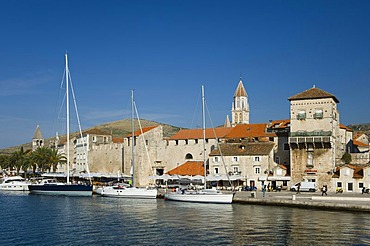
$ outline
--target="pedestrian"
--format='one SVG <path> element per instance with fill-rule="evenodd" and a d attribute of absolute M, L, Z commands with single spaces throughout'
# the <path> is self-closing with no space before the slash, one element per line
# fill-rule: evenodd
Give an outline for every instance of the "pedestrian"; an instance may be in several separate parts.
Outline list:
<path fill-rule="evenodd" d="M 366 193 L 366 190 L 364 186 L 362 189 L 362 194 Z"/>
<path fill-rule="evenodd" d="M 322 190 L 322 197 L 324 194 L 327 195 L 327 185 L 323 185 Z"/>
<path fill-rule="evenodd" d="M 270 191 L 270 183 L 268 183 L 267 190 L 268 191 Z"/>
<path fill-rule="evenodd" d="M 301 183 L 298 183 L 297 186 L 297 190 L 296 194 L 299 194 L 300 193 L 300 189 Z"/>
<path fill-rule="evenodd" d="M 264 185 L 262 189 L 263 195 L 263 197 L 265 197 L 266 189 L 266 185 Z"/>

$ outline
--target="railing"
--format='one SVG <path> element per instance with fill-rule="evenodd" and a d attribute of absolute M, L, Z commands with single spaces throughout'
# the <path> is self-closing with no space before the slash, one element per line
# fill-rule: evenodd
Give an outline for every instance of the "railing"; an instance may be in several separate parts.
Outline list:
<path fill-rule="evenodd" d="M 332 132 L 330 131 L 310 131 L 312 132 L 304 131 L 300 131 L 296 132 L 290 132 L 290 137 L 301 137 L 318 136 L 331 136 L 332 134 Z"/>

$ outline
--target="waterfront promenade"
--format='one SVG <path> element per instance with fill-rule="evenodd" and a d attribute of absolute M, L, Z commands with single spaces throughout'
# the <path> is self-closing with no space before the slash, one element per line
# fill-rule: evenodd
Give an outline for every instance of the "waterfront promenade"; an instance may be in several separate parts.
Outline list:
<path fill-rule="evenodd" d="M 328 195 L 322 196 L 320 191 L 314 192 L 302 192 L 298 194 L 290 191 L 272 192 L 266 192 L 263 198 L 263 191 L 251 192 L 239 191 L 234 195 L 233 203 L 248 204 L 253 204 L 269 206 L 281 206 L 294 207 L 318 209 L 328 210 L 347 211 L 365 212 L 370 213 L 370 194 L 352 193 L 337 193 L 328 192 Z"/>

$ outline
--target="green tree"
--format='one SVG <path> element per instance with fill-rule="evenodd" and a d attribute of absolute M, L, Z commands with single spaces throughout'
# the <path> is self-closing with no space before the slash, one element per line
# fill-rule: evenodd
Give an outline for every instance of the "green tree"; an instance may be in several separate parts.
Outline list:
<path fill-rule="evenodd" d="M 51 165 L 50 162 L 50 149 L 45 147 L 40 147 L 35 150 L 32 155 L 32 160 L 34 171 L 35 171 L 37 167 L 38 167 L 41 172 L 45 172 L 46 170 L 50 170 Z"/>
<path fill-rule="evenodd" d="M 345 164 L 347 164 L 351 163 L 352 159 L 351 155 L 350 154 L 346 152 L 347 153 L 344 153 L 341 159 Z"/>
<path fill-rule="evenodd" d="M 29 159 L 29 154 L 30 150 L 26 150 L 25 152 L 22 146 L 21 149 L 18 151 L 16 151 L 10 156 L 12 168 L 16 169 L 16 170 L 17 176 L 22 168 L 26 173 L 28 167 Z"/>
<path fill-rule="evenodd" d="M 4 155 L 0 155 L 0 166 L 2 170 L 3 170 L 7 169 L 11 167 L 11 162 L 10 155 L 8 155 L 2 154 Z"/>
<path fill-rule="evenodd" d="M 49 158 L 49 159 L 51 166 L 51 171 L 54 172 L 57 170 L 57 165 L 60 163 L 65 163 L 67 162 L 66 158 L 64 154 L 58 153 L 58 150 L 54 149 L 50 149 Z"/>

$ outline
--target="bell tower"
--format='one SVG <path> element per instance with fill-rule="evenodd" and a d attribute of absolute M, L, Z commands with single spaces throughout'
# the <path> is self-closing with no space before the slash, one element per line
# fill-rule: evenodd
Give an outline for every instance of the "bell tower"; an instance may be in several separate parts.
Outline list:
<path fill-rule="evenodd" d="M 232 105 L 232 126 L 234 126 L 238 124 L 249 124 L 249 109 L 248 96 L 243 84 L 242 79 L 241 77 L 240 80 L 236 90 L 234 94 L 234 97 Z"/>
<path fill-rule="evenodd" d="M 33 139 L 32 140 L 32 151 L 35 151 L 37 148 L 45 146 L 44 145 L 44 139 L 43 139 L 39 125 L 37 125 L 34 135 Z"/>

